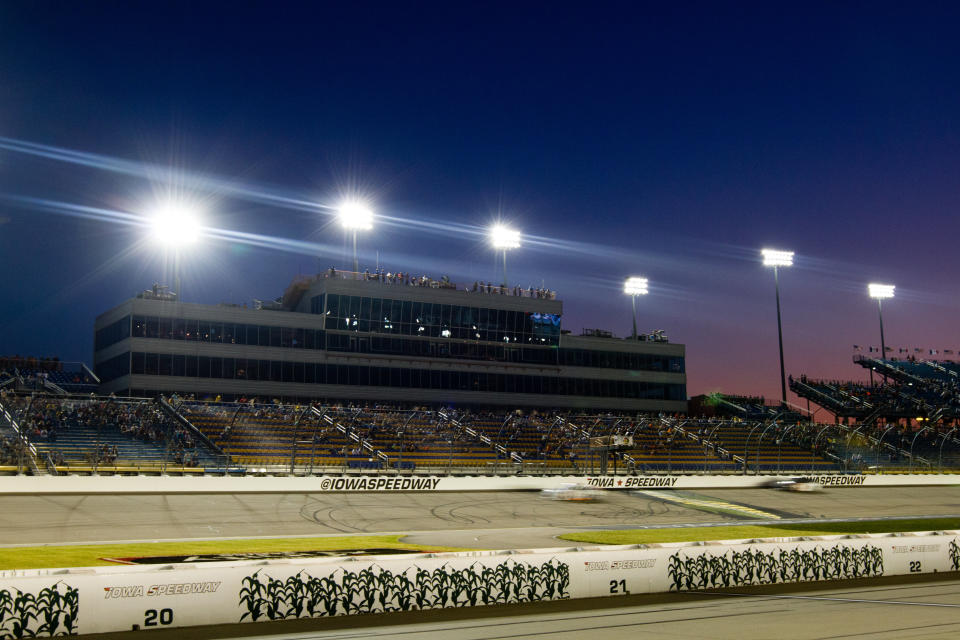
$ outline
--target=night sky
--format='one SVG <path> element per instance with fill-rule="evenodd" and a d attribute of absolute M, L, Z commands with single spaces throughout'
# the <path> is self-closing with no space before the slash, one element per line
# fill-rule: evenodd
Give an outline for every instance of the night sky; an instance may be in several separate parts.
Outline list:
<path fill-rule="evenodd" d="M 640 330 L 665 329 L 671 340 L 687 344 L 688 392 L 779 394 L 773 273 L 759 264 L 760 247 L 795 250 L 796 266 L 781 272 L 787 373 L 840 378 L 864 377 L 851 362 L 852 345 L 879 345 L 877 305 L 865 295 L 868 281 L 895 283 L 898 296 L 883 306 L 888 346 L 959 351 L 956 253 L 960 196 L 960 43 L 956 3 L 728 3 L 597 3 L 413 4 L 0 2 L 0 354 L 52 355 L 91 363 L 94 316 L 164 278 L 164 257 L 142 222 L 158 202 L 174 199 L 202 209 L 209 236 L 185 256 L 184 299 L 190 302 L 240 302 L 277 297 L 295 275 L 350 262 L 347 242 L 330 209 L 344 196 L 360 194 L 383 216 L 373 230 L 360 236 L 361 267 L 406 271 L 470 282 L 500 277 L 483 231 L 498 218 L 523 230 L 525 244 L 507 258 L 511 284 L 552 287 L 565 302 L 564 328 L 597 327 L 628 335 L 631 300 L 621 292 L 625 276 L 648 276 L 652 293 L 638 302 Z"/>

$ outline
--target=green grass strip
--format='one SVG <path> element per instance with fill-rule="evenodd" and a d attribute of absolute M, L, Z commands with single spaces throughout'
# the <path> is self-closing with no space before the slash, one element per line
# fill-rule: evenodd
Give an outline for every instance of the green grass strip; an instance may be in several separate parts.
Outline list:
<path fill-rule="evenodd" d="M 373 548 L 424 551 L 459 551 L 464 549 L 445 547 L 430 547 L 400 542 L 401 535 L 381 535 L 307 538 L 280 538 L 186 541 L 146 543 L 127 543 L 88 545 L 44 546 L 29 546 L 0 548 L 0 570 L 100 566 L 119 566 L 101 558 L 111 558 L 269 552 L 296 551 L 329 551 Z"/>
<path fill-rule="evenodd" d="M 598 531 L 588 531 L 560 535 L 560 539 L 581 543 L 614 545 L 723 540 L 753 538 L 786 537 L 869 533 L 881 533 L 960 529 L 960 518 L 932 518 L 926 519 L 884 520 L 850 522 L 794 524 L 760 524 L 705 527 L 649 529 Z"/>

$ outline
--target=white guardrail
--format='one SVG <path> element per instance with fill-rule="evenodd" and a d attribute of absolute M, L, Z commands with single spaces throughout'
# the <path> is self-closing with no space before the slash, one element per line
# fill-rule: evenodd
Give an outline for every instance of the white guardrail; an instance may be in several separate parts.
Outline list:
<path fill-rule="evenodd" d="M 131 566 L 0 572 L 0 638 L 13 638 L 320 617 L 666 592 L 956 571 L 960 568 L 960 531 L 751 540 L 560 549 L 227 562 L 154 566 Z"/>
<path fill-rule="evenodd" d="M 85 494 L 104 494 L 275 493 L 375 492 L 442 492 L 532 490 L 555 488 L 562 484 L 572 483 L 613 490 L 656 488 L 661 489 L 712 489 L 761 487 L 782 476 L 726 475 L 576 476 L 443 476 L 360 475 L 354 476 L 261 477 L 177 476 L 0 476 L 0 495 Z M 861 487 L 947 485 L 960 485 L 960 475 L 940 474 L 926 474 L 860 475 L 810 475 L 826 487 Z"/>

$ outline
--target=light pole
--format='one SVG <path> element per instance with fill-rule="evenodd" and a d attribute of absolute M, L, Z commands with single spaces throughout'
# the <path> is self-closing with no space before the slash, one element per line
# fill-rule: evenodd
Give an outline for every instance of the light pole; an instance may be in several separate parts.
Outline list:
<path fill-rule="evenodd" d="M 503 225 L 497 224 L 490 229 L 490 240 L 493 247 L 502 252 L 503 258 L 503 286 L 508 287 L 507 266 L 506 258 L 508 249 L 520 248 L 521 235 L 519 231 L 511 229 Z"/>
<path fill-rule="evenodd" d="M 188 205 L 177 203 L 167 203 L 158 207 L 151 216 L 151 225 L 154 238 L 168 251 L 173 250 L 173 269 L 174 291 L 177 301 L 181 301 L 180 254 L 181 247 L 195 243 L 200 237 L 201 227 L 197 213 Z"/>
<path fill-rule="evenodd" d="M 624 293 L 632 297 L 633 312 L 632 339 L 637 341 L 636 299 L 638 295 L 644 295 L 648 294 L 648 279 L 643 277 L 629 277 L 624 284 Z"/>
<path fill-rule="evenodd" d="M 777 317 L 779 348 L 781 383 L 781 399 L 784 404 L 786 403 L 786 389 L 782 333 L 778 271 L 779 267 L 787 267 L 792 266 L 794 253 L 789 251 L 784 251 L 768 249 L 762 249 L 763 265 L 773 267 L 775 281 Z"/>
<path fill-rule="evenodd" d="M 885 361 L 886 355 L 884 332 L 882 314 L 882 300 L 894 297 L 895 286 L 893 285 L 870 283 L 868 287 L 869 296 L 877 300 L 880 325 L 881 349 L 881 354 L 880 359 Z M 884 373 L 884 379 L 886 382 L 886 376 Z"/>
<path fill-rule="evenodd" d="M 345 229 L 351 233 L 352 238 L 353 260 L 353 272 L 358 274 L 359 270 L 357 244 L 357 238 L 359 230 L 368 230 L 372 229 L 374 215 L 372 209 L 368 205 L 361 201 L 355 200 L 349 200 L 340 204 L 337 210 L 340 223 Z"/>

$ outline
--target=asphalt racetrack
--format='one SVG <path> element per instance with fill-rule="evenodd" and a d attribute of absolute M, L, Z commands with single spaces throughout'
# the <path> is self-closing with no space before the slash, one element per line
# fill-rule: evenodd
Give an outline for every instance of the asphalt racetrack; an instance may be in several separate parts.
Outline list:
<path fill-rule="evenodd" d="M 53 544 L 116 541 L 398 533 L 408 534 L 407 542 L 473 548 L 525 548 L 569 546 L 553 536 L 575 530 L 694 523 L 768 521 L 772 518 L 846 518 L 891 516 L 960 515 L 960 487 L 898 487 L 894 488 L 836 488 L 817 494 L 798 494 L 762 489 L 687 492 L 650 491 L 638 492 L 607 492 L 607 500 L 594 503 L 551 502 L 535 492 L 301 494 L 82 496 L 0 496 L 0 545 Z M 730 507 L 703 509 L 704 504 Z"/>

